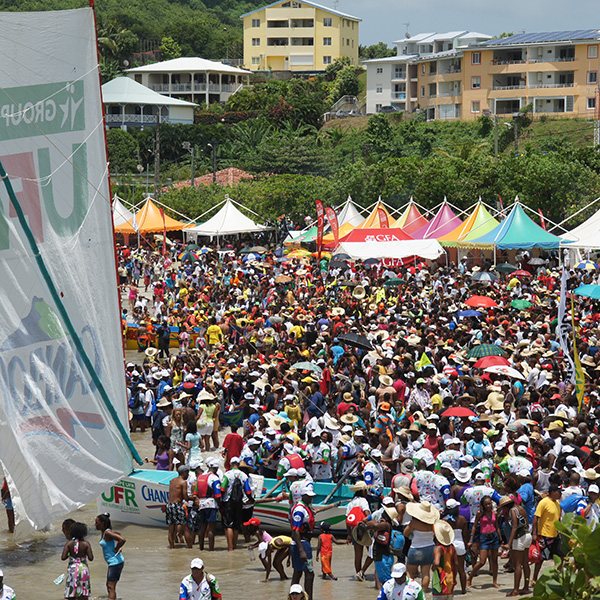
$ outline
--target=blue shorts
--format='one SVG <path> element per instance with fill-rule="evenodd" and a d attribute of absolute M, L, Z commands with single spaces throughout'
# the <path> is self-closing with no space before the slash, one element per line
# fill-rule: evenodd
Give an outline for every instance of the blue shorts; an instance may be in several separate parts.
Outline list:
<path fill-rule="evenodd" d="M 4 505 L 6 510 L 14 510 L 12 499 L 9 497 L 4 500 Z"/>
<path fill-rule="evenodd" d="M 217 508 L 206 508 L 198 511 L 198 522 L 201 524 L 209 523 L 213 523 L 217 522 Z"/>
<path fill-rule="evenodd" d="M 434 551 L 435 545 L 431 545 L 426 547 L 418 548 L 411 547 L 408 553 L 406 561 L 406 565 L 418 566 L 422 566 L 429 565 L 433 564 L 434 560 Z"/>
<path fill-rule="evenodd" d="M 391 574 L 392 568 L 394 564 L 395 558 L 393 555 L 383 555 L 382 560 L 380 561 L 375 561 L 375 567 L 378 578 L 380 582 L 386 582 L 391 578 Z"/>
<path fill-rule="evenodd" d="M 302 561 L 300 558 L 300 550 L 298 544 L 292 544 L 290 552 L 292 566 L 295 571 L 308 571 L 312 569 L 312 549 L 309 540 L 301 540 L 302 546 L 308 558 L 307 562 Z"/>
<path fill-rule="evenodd" d="M 500 546 L 500 540 L 497 531 L 493 533 L 485 534 L 481 534 L 480 549 L 485 550 L 498 549 Z"/>
<path fill-rule="evenodd" d="M 119 563 L 121 564 L 113 565 L 108 567 L 107 582 L 119 582 L 124 566 L 124 562 Z"/>

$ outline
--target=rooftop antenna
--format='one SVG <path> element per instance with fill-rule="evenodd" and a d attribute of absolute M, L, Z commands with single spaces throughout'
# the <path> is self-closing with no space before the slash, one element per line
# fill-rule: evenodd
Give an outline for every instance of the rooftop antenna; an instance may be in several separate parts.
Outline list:
<path fill-rule="evenodd" d="M 339 1 L 341 0 L 334 0 L 333 2 L 333 6 L 334 10 L 338 10 L 339 6 Z"/>
<path fill-rule="evenodd" d="M 409 30 L 410 22 L 406 22 L 402 24 L 404 24 L 406 29 L 405 34 L 405 38 L 410 38 L 411 36 L 409 32 Z"/>

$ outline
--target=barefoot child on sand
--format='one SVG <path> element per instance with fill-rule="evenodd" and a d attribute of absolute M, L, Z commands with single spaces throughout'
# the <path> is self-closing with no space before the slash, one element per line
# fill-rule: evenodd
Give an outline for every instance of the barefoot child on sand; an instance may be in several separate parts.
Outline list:
<path fill-rule="evenodd" d="M 322 578 L 325 579 L 329 578 L 333 580 L 338 580 L 332 573 L 331 562 L 333 549 L 332 548 L 334 543 L 338 545 L 344 545 L 347 543 L 336 540 L 330 531 L 330 524 L 324 521 L 320 523 L 320 534 L 318 538 L 318 543 L 316 553 L 316 559 L 317 563 L 321 557 Z"/>
<path fill-rule="evenodd" d="M 260 559 L 265 569 L 266 573 L 265 581 L 268 582 L 272 567 L 278 572 L 282 581 L 288 579 L 283 568 L 283 560 L 288 556 L 288 567 L 290 564 L 289 552 L 292 539 L 287 536 L 278 536 L 274 538 L 262 528 L 260 520 L 256 518 L 253 518 L 243 524 L 245 532 L 250 536 L 256 536 L 257 542 L 248 546 L 248 550 L 258 549 Z M 272 562 L 271 556 L 274 551 L 275 555 Z"/>

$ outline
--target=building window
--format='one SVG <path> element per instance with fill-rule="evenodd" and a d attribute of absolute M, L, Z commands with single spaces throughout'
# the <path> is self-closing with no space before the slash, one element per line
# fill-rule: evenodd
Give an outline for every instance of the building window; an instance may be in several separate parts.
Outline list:
<path fill-rule="evenodd" d="M 252 45 L 255 46 L 260 46 L 260 38 L 252 38 Z"/>
<path fill-rule="evenodd" d="M 471 112 L 474 113 L 479 113 L 480 111 L 480 101 L 472 101 L 471 104 Z"/>
<path fill-rule="evenodd" d="M 472 55 L 472 65 L 480 65 L 481 63 L 481 52 L 473 52 Z"/>
<path fill-rule="evenodd" d="M 331 64 L 331 56 L 324 56 L 323 59 L 323 64 L 327 65 Z"/>
<path fill-rule="evenodd" d="M 474 89 L 480 89 L 481 87 L 481 79 L 479 76 L 475 76 L 471 78 L 471 88 Z"/>
<path fill-rule="evenodd" d="M 252 27 L 260 27 L 260 19 L 252 19 Z"/>
<path fill-rule="evenodd" d="M 378 94 L 382 94 L 383 92 L 383 86 L 379 85 L 377 86 L 376 87 L 376 93 Z"/>
<path fill-rule="evenodd" d="M 594 110 L 596 107 L 596 98 L 594 97 L 588 97 L 587 100 L 587 109 L 590 110 Z"/>
<path fill-rule="evenodd" d="M 598 45 L 588 45 L 588 58 L 598 58 Z"/>
<path fill-rule="evenodd" d="M 598 80 L 597 79 L 597 71 L 588 71 L 587 74 L 587 83 L 590 84 L 596 84 Z"/>
<path fill-rule="evenodd" d="M 259 65 L 260 63 L 260 57 L 254 56 L 256 57 L 252 57 L 252 65 Z"/>
<path fill-rule="evenodd" d="M 421 75 L 425 75 L 425 64 L 422 64 L 421 67 Z"/>
<path fill-rule="evenodd" d="M 420 95 L 421 97 L 425 97 L 425 86 L 421 86 L 420 91 Z"/>
<path fill-rule="evenodd" d="M 346 39 L 346 45 L 349 46 L 350 44 L 350 39 Z"/>
<path fill-rule="evenodd" d="M 378 74 L 382 74 L 383 72 L 383 68 L 381 67 L 377 67 L 376 72 Z"/>
<path fill-rule="evenodd" d="M 376 112 L 380 112 L 382 108 L 382 104 L 376 104 L 375 109 L 376 107 Z"/>
<path fill-rule="evenodd" d="M 332 18 L 324 18 L 323 21 L 323 25 L 326 27 L 331 27 L 332 25 Z"/>
<path fill-rule="evenodd" d="M 323 45 L 326 46 L 331 46 L 332 44 L 332 38 L 330 37 L 327 37 L 323 38 Z"/>

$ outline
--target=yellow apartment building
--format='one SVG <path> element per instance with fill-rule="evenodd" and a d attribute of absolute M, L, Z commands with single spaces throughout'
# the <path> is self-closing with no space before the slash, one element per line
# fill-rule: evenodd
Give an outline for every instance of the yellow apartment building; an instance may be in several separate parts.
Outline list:
<path fill-rule="evenodd" d="M 595 118 L 600 62 L 600 29 L 577 30 L 518 34 L 505 38 L 493 39 L 459 48 L 447 53 L 437 53 L 415 57 L 411 61 L 417 64 L 418 94 L 417 108 L 427 111 L 427 119 L 441 119 L 456 118 L 470 121 L 482 115 L 511 115 L 531 103 L 534 115 L 573 116 Z"/>
<path fill-rule="evenodd" d="M 242 15 L 244 35 L 244 67 L 252 71 L 269 70 L 304 72 L 313 72 L 322 71 L 337 58 L 347 55 L 353 65 L 358 65 L 359 41 L 359 24 L 361 19 L 304 0 L 286 0 L 273 3 Z"/>

